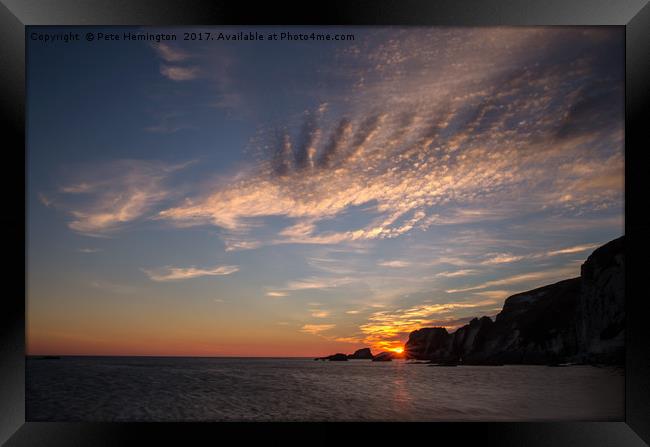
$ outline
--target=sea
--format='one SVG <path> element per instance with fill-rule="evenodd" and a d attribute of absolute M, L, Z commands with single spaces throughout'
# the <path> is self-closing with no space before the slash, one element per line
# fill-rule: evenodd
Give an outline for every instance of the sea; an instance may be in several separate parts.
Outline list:
<path fill-rule="evenodd" d="M 374 362 L 367 360 L 352 360 L 345 362 L 316 361 L 304 358 L 63 357 L 53 359 L 28 357 L 26 363 L 26 421 L 377 421 L 624 421 L 624 369 L 615 367 L 575 366 L 557 367 L 520 365 L 443 367 L 408 361 Z"/>

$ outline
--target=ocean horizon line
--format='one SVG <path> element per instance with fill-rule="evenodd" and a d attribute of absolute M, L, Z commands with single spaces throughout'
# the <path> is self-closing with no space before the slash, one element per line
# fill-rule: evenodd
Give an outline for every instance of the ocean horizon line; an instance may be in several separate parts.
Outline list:
<path fill-rule="evenodd" d="M 190 359 L 203 358 L 221 358 L 244 359 L 311 359 L 319 356 L 255 356 L 217 355 L 208 356 L 186 355 L 121 355 L 87 354 L 25 354 L 25 358 L 47 358 L 56 357 L 61 358 L 65 357 L 74 358 L 153 358 L 186 358 Z"/>

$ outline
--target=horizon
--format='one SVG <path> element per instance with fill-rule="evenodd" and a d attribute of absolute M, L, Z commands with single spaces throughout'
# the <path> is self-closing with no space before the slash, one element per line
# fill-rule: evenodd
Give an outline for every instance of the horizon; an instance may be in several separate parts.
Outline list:
<path fill-rule="evenodd" d="M 27 356 L 175 357 L 198 358 L 311 358 L 368 347 L 375 354 L 400 348 L 414 329 L 440 326 L 451 332 L 475 318 L 496 316 L 508 296 L 579 276 L 580 266 L 595 249 L 623 235 L 624 173 L 624 34 L 620 29 L 599 27 L 521 28 L 318 27 L 333 32 L 353 33 L 356 40 L 343 42 L 44 42 L 28 40 L 27 93 L 28 178 Z M 209 29 L 269 33 L 282 27 L 214 27 Z M 62 32 L 75 27 L 38 27 L 43 32 Z M 142 29 L 111 26 L 111 32 Z"/>

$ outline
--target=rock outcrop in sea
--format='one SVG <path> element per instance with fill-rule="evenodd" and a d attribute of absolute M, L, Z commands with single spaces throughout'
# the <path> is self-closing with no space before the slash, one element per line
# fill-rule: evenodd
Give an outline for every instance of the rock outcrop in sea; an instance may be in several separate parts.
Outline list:
<path fill-rule="evenodd" d="M 337 353 L 335 354 L 323 357 L 318 357 L 313 360 L 320 360 L 339 361 L 347 361 L 349 357 L 345 354 L 341 353 Z"/>
<path fill-rule="evenodd" d="M 378 354 L 371 360 L 375 362 L 388 361 L 392 361 L 393 359 L 393 355 L 389 352 L 382 352 Z"/>
<path fill-rule="evenodd" d="M 406 358 L 428 360 L 438 363 L 489 364 L 540 364 L 577 363 L 624 364 L 624 335 L 625 319 L 624 296 L 624 236 L 610 242 L 595 250 L 582 265 L 580 277 L 570 279 L 511 296 L 505 300 L 502 310 L 494 320 L 488 317 L 475 318 L 452 333 L 441 327 L 419 329 L 411 333 L 405 347 Z"/>
<path fill-rule="evenodd" d="M 352 354 L 347 354 L 339 353 L 323 357 L 318 357 L 313 360 L 346 361 L 349 359 L 356 360 L 372 360 L 376 358 L 372 353 L 370 348 L 362 348 L 357 350 Z"/>
<path fill-rule="evenodd" d="M 370 348 L 364 348 L 357 350 L 352 354 L 347 355 L 348 360 L 349 359 L 367 359 L 371 360 L 373 359 L 373 355 Z"/>

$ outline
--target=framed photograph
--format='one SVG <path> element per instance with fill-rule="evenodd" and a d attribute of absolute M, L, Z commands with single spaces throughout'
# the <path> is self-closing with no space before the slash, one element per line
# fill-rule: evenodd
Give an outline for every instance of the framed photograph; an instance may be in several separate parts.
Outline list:
<path fill-rule="evenodd" d="M 536 4 L 532 2 L 333 2 L 316 16 L 296 7 L 235 5 L 224 2 L 56 2 L 3 0 L 0 10 L 5 134 L 15 139 L 4 151 L 10 158 L 3 181 L 10 204 L 3 222 L 12 253 L 6 275 L 16 289 L 6 295 L 3 314 L 0 440 L 9 445 L 122 445 L 163 440 L 192 445 L 201 437 L 261 435 L 267 439 L 363 434 L 366 441 L 383 440 L 387 431 L 412 439 L 441 438 L 498 445 L 647 445 L 650 439 L 650 359 L 642 305 L 646 250 L 644 123 L 640 117 L 648 102 L 650 8 L 645 1 Z"/>

